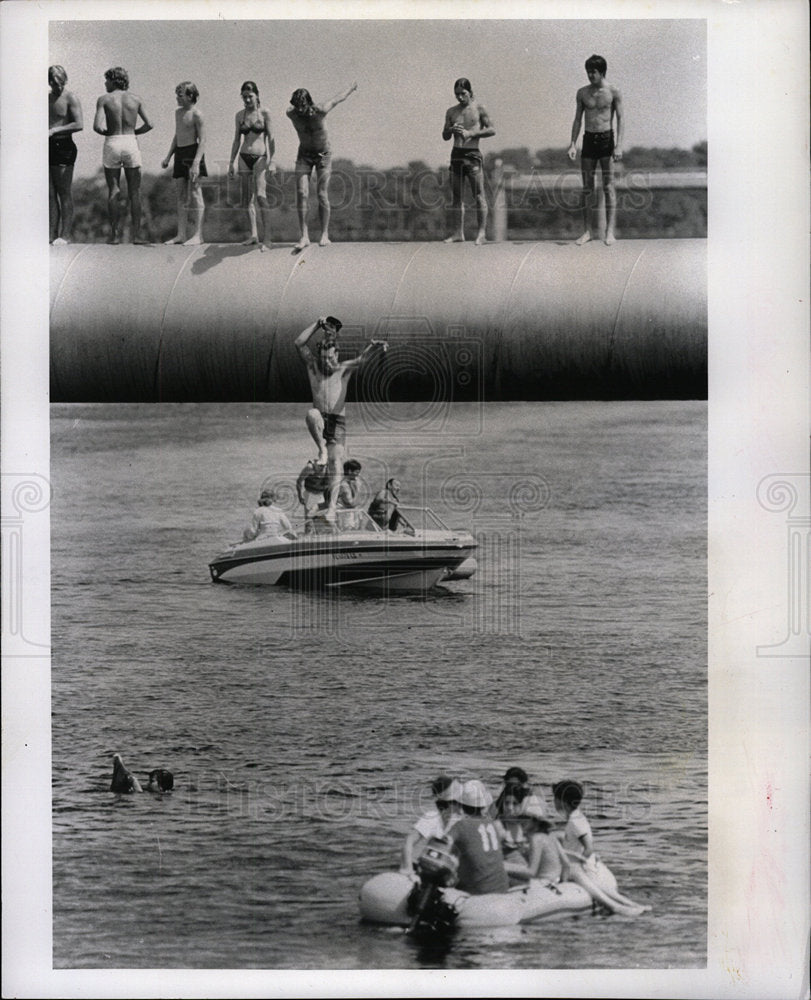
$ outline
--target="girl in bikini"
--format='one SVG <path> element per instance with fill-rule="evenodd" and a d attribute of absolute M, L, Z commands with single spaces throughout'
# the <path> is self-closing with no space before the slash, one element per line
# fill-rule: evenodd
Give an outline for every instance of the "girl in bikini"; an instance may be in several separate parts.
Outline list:
<path fill-rule="evenodd" d="M 235 132 L 230 155 L 228 176 L 232 178 L 237 171 L 241 180 L 241 203 L 247 205 L 250 228 L 250 235 L 243 245 L 258 244 L 256 205 L 258 201 L 262 217 L 263 229 L 263 241 L 259 249 L 271 248 L 270 208 L 266 193 L 267 174 L 275 148 L 275 143 L 272 136 L 270 113 L 261 107 L 257 85 L 252 81 L 247 81 L 240 87 L 244 108 L 235 114 Z"/>

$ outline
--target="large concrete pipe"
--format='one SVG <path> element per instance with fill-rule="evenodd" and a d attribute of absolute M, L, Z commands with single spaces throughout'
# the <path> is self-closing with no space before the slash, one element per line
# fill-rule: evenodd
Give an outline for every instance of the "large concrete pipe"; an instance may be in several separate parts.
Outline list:
<path fill-rule="evenodd" d="M 370 400 L 632 398 L 706 398 L 707 367 L 707 305 L 706 242 L 701 240 L 652 240 L 578 246 L 556 242 L 471 244 L 346 243 L 294 253 L 287 244 L 264 252 L 240 245 L 152 246 L 71 245 L 51 248 L 51 397 L 53 401 L 300 401 L 310 398 L 306 374 L 293 345 L 296 335 L 319 315 L 332 314 L 344 321 L 340 350 L 350 357 L 372 336 L 389 340 L 389 353 L 354 382 L 352 398 Z"/>

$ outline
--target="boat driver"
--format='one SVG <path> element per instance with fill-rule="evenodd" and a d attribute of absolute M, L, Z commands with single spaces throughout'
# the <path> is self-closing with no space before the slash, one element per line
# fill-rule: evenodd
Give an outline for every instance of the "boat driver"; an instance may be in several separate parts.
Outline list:
<path fill-rule="evenodd" d="M 486 815 L 494 800 L 482 782 L 478 780 L 469 780 L 462 785 L 460 794 L 453 797 L 450 820 L 446 821 L 446 837 L 460 860 L 456 888 L 472 895 L 507 892 L 509 888 L 509 880 L 503 857 L 502 848 L 504 833 L 500 823 Z"/>

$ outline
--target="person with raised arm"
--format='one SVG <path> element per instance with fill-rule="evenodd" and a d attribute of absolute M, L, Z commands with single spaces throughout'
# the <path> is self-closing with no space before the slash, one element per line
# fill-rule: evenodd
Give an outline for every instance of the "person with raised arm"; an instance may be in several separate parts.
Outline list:
<path fill-rule="evenodd" d="M 325 124 L 326 115 L 338 104 L 347 99 L 357 88 L 357 83 L 353 83 L 345 92 L 320 104 L 315 104 L 308 90 L 301 87 L 292 93 L 290 106 L 286 112 L 298 135 L 299 144 L 295 168 L 297 183 L 297 209 L 300 237 L 295 249 L 301 251 L 310 243 L 307 220 L 310 179 L 314 168 L 316 173 L 316 187 L 321 232 L 319 246 L 329 246 L 329 227 L 331 212 L 328 189 L 331 173 L 331 150 Z"/>
<path fill-rule="evenodd" d="M 345 410 L 348 385 L 352 374 L 359 370 L 377 350 L 387 351 L 388 345 L 383 341 L 371 340 L 361 354 L 345 361 L 339 361 L 337 336 L 343 324 L 333 316 L 320 317 L 301 332 L 295 340 L 295 346 L 307 369 L 314 406 L 307 412 L 306 423 L 309 431 L 318 448 L 318 465 L 326 462 L 328 479 L 328 502 L 324 517 L 329 521 L 335 521 L 345 453 L 346 427 Z M 309 343 L 314 334 L 319 330 L 323 332 L 323 338 L 316 346 L 316 354 L 311 350 Z"/>

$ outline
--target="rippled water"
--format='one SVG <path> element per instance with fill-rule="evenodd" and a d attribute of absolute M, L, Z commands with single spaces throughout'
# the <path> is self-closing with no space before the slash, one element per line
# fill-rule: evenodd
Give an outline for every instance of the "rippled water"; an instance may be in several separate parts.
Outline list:
<path fill-rule="evenodd" d="M 291 483 L 309 453 L 301 405 L 57 405 L 52 408 L 52 624 L 54 964 L 56 968 L 380 968 L 686 968 L 706 965 L 706 404 L 697 401 L 464 405 L 437 415 L 403 406 L 385 429 L 370 427 L 356 407 L 349 410 L 350 452 L 364 463 L 364 490 L 372 492 L 391 474 L 403 479 L 408 502 L 429 502 L 448 523 L 468 526 L 480 536 L 480 572 L 422 599 L 303 595 L 280 589 L 213 586 L 206 565 L 222 544 L 239 536 L 263 479 Z M 358 920 L 357 893 L 366 876 L 397 865 L 402 836 L 425 803 L 426 783 L 441 770 L 484 778 L 495 790 L 505 767 L 516 762 L 545 787 L 565 775 L 581 778 L 597 845 L 627 894 L 654 907 L 641 919 L 582 917 L 531 926 L 459 932 L 444 952 L 427 952 L 398 930 L 364 925 Z M 177 779 L 173 794 L 120 797 L 108 792 L 115 751 L 143 779 L 151 767 L 169 767 Z"/>

